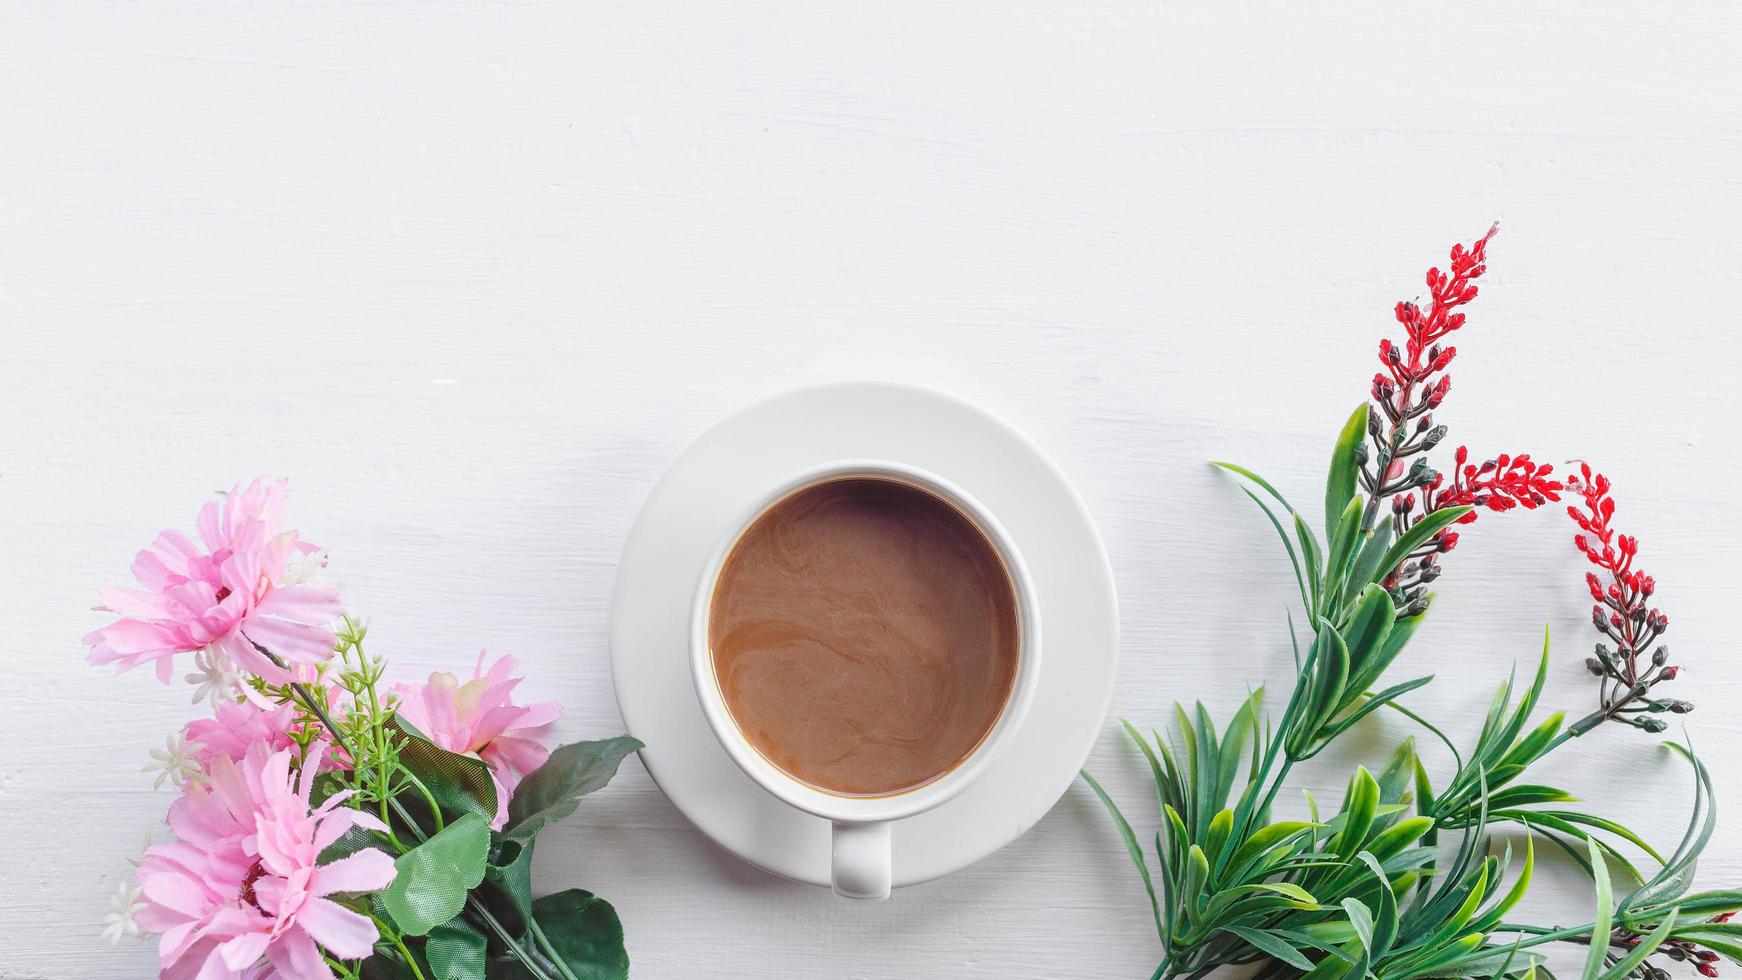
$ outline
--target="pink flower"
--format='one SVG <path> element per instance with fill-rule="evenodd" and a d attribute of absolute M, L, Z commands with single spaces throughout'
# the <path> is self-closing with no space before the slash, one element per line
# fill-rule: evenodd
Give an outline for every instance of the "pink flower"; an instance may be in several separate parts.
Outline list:
<path fill-rule="evenodd" d="M 161 934 L 160 955 L 164 980 L 239 980 L 260 975 L 262 957 L 276 974 L 308 980 L 333 980 L 320 947 L 345 960 L 368 956 L 379 934 L 372 920 L 325 897 L 333 894 L 375 891 L 392 882 L 394 861 L 381 850 L 368 849 L 321 866 L 317 856 L 353 826 L 383 831 L 380 821 L 360 811 L 338 805 L 351 794 L 338 793 L 311 811 L 309 801 L 320 752 L 318 745 L 297 780 L 290 770 L 292 750 L 271 751 L 256 743 L 238 765 L 222 755 L 213 759 L 206 786 L 194 786 L 169 810 L 168 821 L 178 840 L 149 847 L 137 873 L 145 906 L 136 919 L 143 929 Z"/>
<path fill-rule="evenodd" d="M 516 661 L 505 656 L 484 672 L 485 653 L 481 651 L 471 680 L 461 684 L 452 672 L 432 673 L 424 685 L 397 684 L 394 689 L 403 699 L 396 712 L 438 746 L 450 751 L 479 758 L 491 765 L 498 796 L 497 816 L 491 827 L 498 830 L 506 823 L 508 799 L 522 778 L 545 762 L 550 751 L 532 737 L 561 716 L 561 706 L 553 702 L 521 706 L 511 702 L 512 691 L 524 678 L 511 676 Z"/>
<path fill-rule="evenodd" d="M 215 758 L 223 757 L 239 763 L 245 758 L 250 748 L 258 742 L 273 750 L 292 748 L 295 744 L 290 735 L 290 729 L 295 723 L 295 710 L 288 704 L 266 710 L 250 702 L 229 701 L 218 704 L 214 718 L 193 721 L 186 726 L 185 737 L 191 749 L 190 756 L 208 770 Z"/>
<path fill-rule="evenodd" d="M 220 702 L 213 718 L 193 721 L 185 727 L 184 734 L 189 750 L 188 757 L 204 769 L 210 767 L 211 760 L 221 756 L 240 763 L 254 744 L 262 743 L 272 750 L 295 748 L 298 742 L 291 735 L 297 724 L 297 712 L 290 704 L 265 707 L 248 702 Z M 321 771 L 352 768 L 350 759 L 343 750 L 335 747 L 323 729 L 315 736 L 324 753 L 317 762 Z M 311 687 L 318 692 L 324 689 Z"/>
<path fill-rule="evenodd" d="M 159 679 L 169 682 L 174 654 L 212 648 L 237 665 L 270 680 L 283 682 L 290 677 L 256 649 L 255 643 L 295 666 L 322 662 L 333 656 L 333 637 L 327 627 L 342 612 L 338 592 L 328 587 L 310 584 L 279 586 L 291 558 L 319 550 L 281 527 L 287 482 L 257 479 L 245 489 L 239 484 L 221 501 L 208 502 L 197 517 L 199 546 L 180 531 L 167 530 L 137 556 L 131 571 L 143 589 L 105 589 L 101 594 L 104 607 L 121 618 L 85 637 L 92 663 L 116 663 L 120 671 L 154 661 Z"/>

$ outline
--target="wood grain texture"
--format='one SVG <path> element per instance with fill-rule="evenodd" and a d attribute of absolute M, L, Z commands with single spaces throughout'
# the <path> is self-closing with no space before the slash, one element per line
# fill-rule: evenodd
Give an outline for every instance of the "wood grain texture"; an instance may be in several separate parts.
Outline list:
<path fill-rule="evenodd" d="M 292 475 L 295 524 L 324 546 L 402 677 L 466 663 L 481 645 L 523 659 L 532 695 L 565 702 L 564 739 L 616 733 L 605 623 L 616 557 L 644 494 L 675 455 L 713 419 L 793 384 L 875 377 L 935 385 L 978 401 L 1027 431 L 1056 458 L 1090 503 L 1112 555 L 1125 619 L 1117 714 L 1157 722 L 1171 698 L 1198 698 L 1225 714 L 1252 683 L 1284 676 L 1290 583 L 1267 526 L 1205 459 L 1239 459 L 1311 500 L 1336 426 L 1365 391 L 1375 341 L 1449 244 L 1503 221 L 1442 416 L 1477 451 L 1593 458 L 1618 480 L 1624 526 L 1642 537 L 1698 711 L 1687 728 L 1710 759 L 1729 816 L 1701 871 L 1709 881 L 1742 881 L 1742 683 L 1732 665 L 1739 542 L 1735 295 L 1742 266 L 1742 8 L 1727 0 L 1664 5 L 1568 2 L 898 3 L 108 3 L 40 0 L 0 6 L 0 621 L 10 695 L 0 726 L 0 978 L 139 978 L 154 969 L 148 947 L 98 943 L 106 901 L 170 799 L 138 773 L 146 750 L 197 710 L 141 673 L 113 679 L 83 664 L 79 637 L 102 620 L 88 609 L 158 527 L 188 524 L 204 494 L 258 472 Z M 695 833 L 633 765 L 540 848 L 539 886 L 596 889 L 622 911 L 638 977 L 1143 977 L 1157 958 L 1141 890 L 1094 802 L 1073 790 L 1032 833 L 988 861 L 871 908 L 744 867 Z M 1482 521 L 1451 559 L 1439 606 L 1408 665 L 1441 675 L 1423 706 L 1467 739 L 1498 675 L 1556 631 L 1549 703 L 1578 709 L 1591 698 L 1580 566 L 1562 517 Z M 1644 738 L 1603 731 L 1546 771 L 1663 842 L 1680 831 L 1687 773 Z M 1334 799 L 1353 761 L 1374 761 L 1408 727 L 1387 716 L 1308 769 L 1301 784 Z M 1144 813 L 1145 780 L 1111 729 L 1091 761 L 1119 799 Z M 1545 919 L 1580 917 L 1583 886 L 1561 865 L 1531 901 Z"/>

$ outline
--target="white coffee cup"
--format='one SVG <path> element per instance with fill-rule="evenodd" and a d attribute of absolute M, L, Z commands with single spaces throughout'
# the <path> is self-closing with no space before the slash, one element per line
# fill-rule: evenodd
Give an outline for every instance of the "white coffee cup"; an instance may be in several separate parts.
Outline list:
<path fill-rule="evenodd" d="M 1010 536 L 986 508 L 960 488 L 935 474 L 898 462 L 860 459 L 840 461 L 810 468 L 777 485 L 751 503 L 720 543 L 703 569 L 691 611 L 691 664 L 694 683 L 706 720 L 734 763 L 761 787 L 785 803 L 832 822 L 832 882 L 835 893 L 848 898 L 883 899 L 890 895 L 893 872 L 891 823 L 940 806 L 965 791 L 1011 743 L 1031 703 L 1039 676 L 1040 626 L 1036 595 L 1030 576 Z M 732 717 L 718 683 L 709 642 L 709 620 L 716 583 L 727 558 L 745 531 L 773 506 L 797 492 L 822 483 L 856 478 L 892 481 L 920 489 L 946 501 L 979 530 L 1000 557 L 1014 592 L 1019 641 L 1017 667 L 1011 691 L 996 721 L 975 750 L 946 774 L 910 790 L 881 796 L 851 796 L 829 793 L 792 777 L 767 760 L 742 734 Z"/>

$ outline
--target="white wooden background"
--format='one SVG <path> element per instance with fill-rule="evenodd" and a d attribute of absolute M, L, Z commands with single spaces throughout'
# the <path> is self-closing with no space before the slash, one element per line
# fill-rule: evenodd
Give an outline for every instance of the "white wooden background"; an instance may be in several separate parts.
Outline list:
<path fill-rule="evenodd" d="M 188 526 L 206 493 L 258 472 L 293 476 L 293 521 L 323 546 L 401 677 L 467 664 L 480 646 L 523 658 L 531 694 L 565 702 L 564 739 L 618 732 L 605 649 L 615 559 L 645 492 L 686 443 L 722 415 L 786 386 L 855 377 L 940 386 L 985 404 L 1037 438 L 1087 497 L 1112 555 L 1125 619 L 1116 713 L 1159 721 L 1170 699 L 1198 697 L 1225 714 L 1251 683 L 1284 675 L 1289 581 L 1268 527 L 1206 458 L 1244 460 L 1310 502 L 1335 428 L 1366 390 L 1375 342 L 1450 243 L 1503 221 L 1442 418 L 1477 449 L 1598 460 L 1618 481 L 1623 527 L 1641 535 L 1698 712 L 1688 722 L 1729 806 L 1704 879 L 1742 882 L 1742 693 L 1732 640 L 1739 553 L 1736 312 L 1742 219 L 1742 8 L 1733 3 L 1271 2 L 230 3 L 45 0 L 0 8 L 0 630 L 8 692 L 0 721 L 0 978 L 137 978 L 155 969 L 147 946 L 99 944 L 108 897 L 170 799 L 139 773 L 146 750 L 195 713 L 185 688 L 86 667 L 78 638 L 103 619 L 88 608 L 160 526 Z M 1027 837 L 980 865 L 877 906 L 851 905 L 745 867 L 696 834 L 634 764 L 540 848 L 539 885 L 596 889 L 621 910 L 638 977 L 1145 977 L 1157 957 L 1142 893 L 1104 816 L 1078 787 Z M 1534 655 L 1545 621 L 1558 635 L 1549 703 L 1579 711 L 1592 699 L 1581 567 L 1562 515 L 1483 520 L 1450 559 L 1434 621 L 1400 669 L 1441 673 L 1423 706 L 1466 738 L 1501 673 Z M 1546 769 L 1666 845 L 1678 834 L 1690 781 L 1650 738 L 1605 730 Z M 1375 762 L 1408 727 L 1387 716 L 1301 780 L 1334 799 L 1353 761 Z M 1110 728 L 1091 763 L 1149 828 L 1146 783 Z M 1544 920 L 1579 918 L 1585 893 L 1562 865 L 1532 899 Z"/>

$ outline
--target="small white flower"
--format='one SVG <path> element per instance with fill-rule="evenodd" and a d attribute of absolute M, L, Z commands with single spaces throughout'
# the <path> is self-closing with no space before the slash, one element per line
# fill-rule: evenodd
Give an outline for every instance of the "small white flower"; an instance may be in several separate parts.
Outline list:
<path fill-rule="evenodd" d="M 103 919 L 103 939 L 111 945 L 116 945 L 124 935 L 141 939 L 146 938 L 136 920 L 136 915 L 147 907 L 141 899 L 141 888 L 133 881 L 121 881 L 116 893 L 111 900 L 111 910 Z"/>
<path fill-rule="evenodd" d="M 240 675 L 225 653 L 213 646 L 208 646 L 195 653 L 195 671 L 185 675 L 186 682 L 197 687 L 190 703 L 196 704 L 204 700 L 209 700 L 215 710 L 221 702 L 235 699 L 240 693 Z"/>
<path fill-rule="evenodd" d="M 303 585 L 328 585 L 325 575 L 328 562 L 328 552 L 324 548 L 306 555 L 296 562 L 289 565 L 276 584 L 281 588 Z"/>
<path fill-rule="evenodd" d="M 183 788 L 190 782 L 199 782 L 203 780 L 204 773 L 199 763 L 188 756 L 184 735 L 180 732 L 167 736 L 164 749 L 153 749 L 148 753 L 153 761 L 142 768 L 143 773 L 157 772 L 154 789 L 160 789 L 167 780 L 177 788 Z"/>

